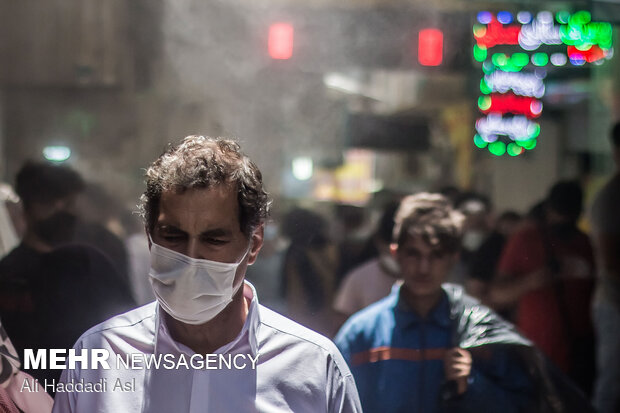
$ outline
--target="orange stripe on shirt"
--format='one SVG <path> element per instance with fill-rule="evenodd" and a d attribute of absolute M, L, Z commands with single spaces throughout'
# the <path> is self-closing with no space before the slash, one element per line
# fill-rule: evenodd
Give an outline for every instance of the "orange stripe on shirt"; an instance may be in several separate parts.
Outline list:
<path fill-rule="evenodd" d="M 361 364 L 379 362 L 377 361 L 392 360 L 418 361 L 427 360 L 442 360 L 448 348 L 413 349 L 401 348 L 394 348 L 386 346 L 382 346 L 365 351 L 357 353 L 352 356 L 352 365 L 356 366 Z"/>

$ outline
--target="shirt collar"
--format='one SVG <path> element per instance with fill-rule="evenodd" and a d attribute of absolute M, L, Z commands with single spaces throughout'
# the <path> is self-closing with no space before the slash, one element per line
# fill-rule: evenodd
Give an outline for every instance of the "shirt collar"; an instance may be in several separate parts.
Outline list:
<path fill-rule="evenodd" d="M 448 327 L 451 325 L 450 310 L 450 306 L 447 295 L 443 289 L 442 290 L 441 298 L 437 305 L 432 309 L 428 316 L 427 320 L 425 320 L 415 313 L 411 307 L 402 299 L 401 294 L 402 284 L 394 287 L 391 294 L 392 298 L 392 305 L 395 317 L 402 326 L 407 326 L 421 323 L 425 321 L 444 327 Z"/>
<path fill-rule="evenodd" d="M 235 339 L 216 350 L 215 353 L 224 354 L 232 350 L 245 342 L 249 344 L 253 356 L 258 355 L 258 334 L 260 322 L 259 304 L 256 291 L 253 285 L 245 279 L 243 289 L 244 298 L 250 301 L 248 312 L 245 322 L 241 330 Z M 193 355 L 195 352 L 183 344 L 176 341 L 172 338 L 163 316 L 161 307 L 157 304 L 156 309 L 156 327 L 154 341 L 154 346 L 155 354 L 163 354 L 168 353 Z"/>

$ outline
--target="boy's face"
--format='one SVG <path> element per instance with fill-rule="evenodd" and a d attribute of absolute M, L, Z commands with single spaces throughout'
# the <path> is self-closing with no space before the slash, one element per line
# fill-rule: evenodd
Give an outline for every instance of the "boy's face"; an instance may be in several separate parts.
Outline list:
<path fill-rule="evenodd" d="M 441 289 L 441 284 L 445 282 L 457 259 L 458 253 L 448 253 L 432 248 L 418 236 L 408 236 L 401 245 L 392 244 L 391 248 L 399 264 L 404 285 L 412 297 L 424 297 L 436 295 Z"/>

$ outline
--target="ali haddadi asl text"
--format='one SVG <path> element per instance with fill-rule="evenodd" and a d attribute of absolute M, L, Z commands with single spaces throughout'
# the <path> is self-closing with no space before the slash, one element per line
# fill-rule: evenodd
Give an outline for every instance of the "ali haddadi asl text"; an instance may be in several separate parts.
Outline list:
<path fill-rule="evenodd" d="M 22 392 L 54 391 L 57 393 L 67 392 L 88 393 L 95 393 L 106 392 L 110 390 L 114 392 L 132 392 L 136 391 L 136 379 L 126 380 L 125 381 L 118 378 L 109 386 L 106 378 L 102 378 L 95 382 L 85 382 L 83 378 L 77 381 L 62 382 L 52 379 L 46 379 L 41 383 L 31 377 L 23 380 L 20 390 Z"/>

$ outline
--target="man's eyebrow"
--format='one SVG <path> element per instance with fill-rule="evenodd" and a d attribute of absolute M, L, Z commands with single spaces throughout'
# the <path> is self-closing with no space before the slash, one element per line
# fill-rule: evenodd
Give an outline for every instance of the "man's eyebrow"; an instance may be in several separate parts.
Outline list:
<path fill-rule="evenodd" d="M 174 232 L 185 232 L 178 228 L 177 226 L 169 224 L 159 224 L 155 226 L 159 231 Z"/>
<path fill-rule="evenodd" d="M 200 234 L 203 237 L 224 237 L 232 235 L 232 231 L 222 228 L 216 228 L 204 231 Z"/>
<path fill-rule="evenodd" d="M 201 232 L 200 235 L 202 237 L 226 237 L 232 235 L 232 231 L 224 228 L 214 228 Z M 170 224 L 166 224 L 162 223 L 157 225 L 155 228 L 162 232 L 173 233 L 181 233 L 185 234 L 186 232 L 174 225 Z"/>

